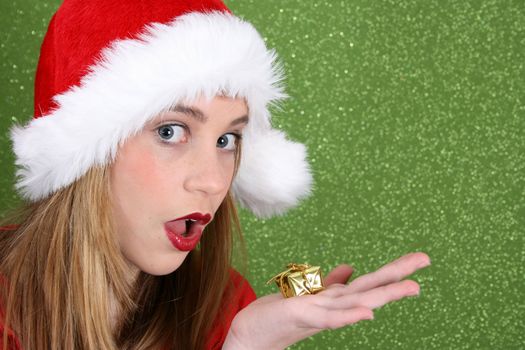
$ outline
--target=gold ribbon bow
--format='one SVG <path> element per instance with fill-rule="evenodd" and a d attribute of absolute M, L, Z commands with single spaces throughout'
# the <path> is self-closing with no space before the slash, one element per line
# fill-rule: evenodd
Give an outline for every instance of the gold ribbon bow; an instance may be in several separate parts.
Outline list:
<path fill-rule="evenodd" d="M 284 271 L 271 278 L 266 284 L 270 284 L 271 282 L 275 281 L 281 292 L 285 298 L 309 294 L 315 294 L 325 289 L 322 276 L 321 270 L 319 266 L 311 266 L 307 264 L 301 264 L 291 263 L 287 265 L 287 270 Z"/>

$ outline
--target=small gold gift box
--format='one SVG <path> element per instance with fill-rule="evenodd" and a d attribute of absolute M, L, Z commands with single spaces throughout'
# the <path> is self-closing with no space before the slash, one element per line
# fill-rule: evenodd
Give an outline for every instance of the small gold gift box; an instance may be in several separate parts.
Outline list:
<path fill-rule="evenodd" d="M 319 266 L 312 266 L 305 264 L 298 264 L 292 263 L 287 266 L 287 270 L 280 273 L 268 281 L 267 284 L 275 281 L 281 292 L 285 298 L 310 294 L 315 294 L 325 289 L 324 287 L 322 274 Z"/>

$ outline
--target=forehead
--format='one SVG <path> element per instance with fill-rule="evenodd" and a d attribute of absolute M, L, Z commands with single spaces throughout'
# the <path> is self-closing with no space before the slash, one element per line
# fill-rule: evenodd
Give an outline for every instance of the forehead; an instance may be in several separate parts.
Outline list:
<path fill-rule="evenodd" d="M 180 115 L 192 119 L 201 124 L 205 124 L 212 120 L 216 120 L 228 122 L 232 125 L 246 124 L 249 120 L 248 112 L 248 107 L 245 99 L 241 98 L 233 98 L 221 96 L 217 96 L 210 99 L 202 98 L 191 101 L 180 102 L 172 106 L 158 116 L 153 120 L 163 120 L 173 115 Z"/>

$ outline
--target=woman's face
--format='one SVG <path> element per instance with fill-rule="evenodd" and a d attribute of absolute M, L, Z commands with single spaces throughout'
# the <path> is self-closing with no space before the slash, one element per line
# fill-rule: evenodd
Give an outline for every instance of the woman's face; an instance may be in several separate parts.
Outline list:
<path fill-rule="evenodd" d="M 199 99 L 193 103 L 177 106 L 148 122 L 140 133 L 128 139 L 120 149 L 111 170 L 111 186 L 114 217 L 121 251 L 131 266 L 153 275 L 164 275 L 172 272 L 180 266 L 190 250 L 198 243 L 202 229 L 213 217 L 230 188 L 234 171 L 237 140 L 248 120 L 248 109 L 244 100 L 225 97 L 216 97 L 210 101 Z"/>

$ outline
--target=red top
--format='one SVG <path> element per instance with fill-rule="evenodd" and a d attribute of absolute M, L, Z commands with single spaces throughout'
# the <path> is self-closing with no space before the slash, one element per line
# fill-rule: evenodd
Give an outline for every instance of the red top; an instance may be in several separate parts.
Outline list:
<path fill-rule="evenodd" d="M 256 294 L 247 280 L 242 277 L 242 275 L 232 268 L 230 271 L 230 276 L 235 292 L 230 301 L 227 310 L 221 314 L 218 315 L 214 322 L 214 327 L 211 332 L 207 343 L 205 347 L 206 350 L 219 350 L 221 349 L 227 335 L 233 319 L 238 312 L 256 299 Z M 9 339 L 10 339 L 9 343 L 13 346 L 8 350 L 23 350 L 11 329 L 8 329 Z M 9 231 L 15 229 L 18 225 L 12 225 L 8 226 L 0 226 L 0 231 Z M 4 317 L 0 317 L 0 347 L 1 349 L 4 326 L 1 320 Z M 3 311 L 0 305 L 0 315 L 3 315 Z"/>
<path fill-rule="evenodd" d="M 221 349 L 227 335 L 232 321 L 236 314 L 242 309 L 256 299 L 256 295 L 249 283 L 236 271 L 232 269 L 231 272 L 231 280 L 235 288 L 236 292 L 229 304 L 227 311 L 219 315 L 218 316 L 214 323 L 214 327 L 211 332 L 207 343 L 205 347 L 206 350 L 219 350 Z M 23 350 L 18 340 L 9 328 L 8 333 L 11 346 L 8 350 Z M 2 339 L 4 328 L 2 323 L 0 320 L 0 349 L 1 349 Z"/>
<path fill-rule="evenodd" d="M 210 334 L 208 341 L 205 347 L 206 350 L 219 350 L 221 349 L 229 330 L 232 320 L 238 312 L 256 299 L 256 295 L 249 283 L 235 270 L 231 268 L 231 280 L 234 286 L 236 292 L 229 304 L 227 311 L 223 315 L 219 314 L 214 323 L 214 327 Z"/>
<path fill-rule="evenodd" d="M 242 309 L 256 299 L 256 295 L 249 283 L 236 271 L 231 268 L 231 281 L 236 292 L 229 302 L 227 310 L 221 314 L 219 314 L 214 322 L 214 327 L 210 333 L 205 349 L 208 350 L 220 350 L 225 340 L 234 317 Z M 9 350 L 23 350 L 18 340 L 11 329 L 8 329 L 9 341 L 10 346 Z M 4 326 L 1 320 L 3 317 L 3 311 L 0 307 L 0 330 L 0 349 L 2 349 L 2 343 Z"/>

